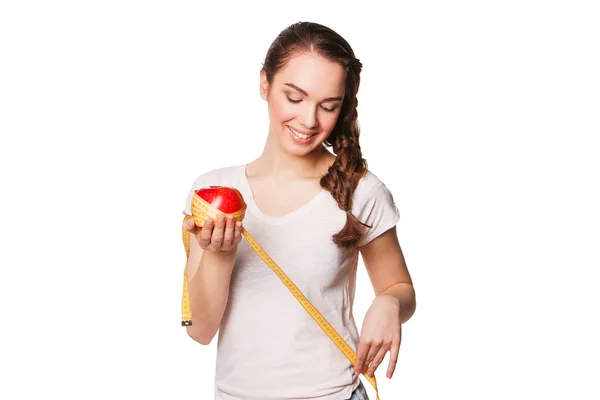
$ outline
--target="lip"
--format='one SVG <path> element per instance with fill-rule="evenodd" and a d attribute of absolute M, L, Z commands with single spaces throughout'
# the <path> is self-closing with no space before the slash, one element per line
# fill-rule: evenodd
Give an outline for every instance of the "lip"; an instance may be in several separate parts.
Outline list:
<path fill-rule="evenodd" d="M 307 138 L 308 139 L 303 139 L 296 137 L 289 126 L 286 126 L 286 129 L 288 133 L 292 139 L 293 140 L 298 143 L 305 144 L 311 142 L 316 135 L 313 135 Z"/>
<path fill-rule="evenodd" d="M 295 128 L 297 127 L 291 127 L 293 126 L 285 125 L 288 127 L 299 133 L 307 135 L 313 135 L 319 132 L 316 132 L 307 131 L 300 129 Z"/>

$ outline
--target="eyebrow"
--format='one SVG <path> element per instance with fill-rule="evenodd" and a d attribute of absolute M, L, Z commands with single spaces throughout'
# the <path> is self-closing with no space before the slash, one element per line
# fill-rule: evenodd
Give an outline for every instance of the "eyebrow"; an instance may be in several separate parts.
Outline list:
<path fill-rule="evenodd" d="M 292 83 L 285 83 L 285 85 L 290 87 L 296 90 L 306 96 L 308 96 L 308 93 L 304 90 L 300 88 Z M 341 101 L 344 99 L 341 97 L 329 97 L 323 100 L 324 102 L 333 101 Z"/>

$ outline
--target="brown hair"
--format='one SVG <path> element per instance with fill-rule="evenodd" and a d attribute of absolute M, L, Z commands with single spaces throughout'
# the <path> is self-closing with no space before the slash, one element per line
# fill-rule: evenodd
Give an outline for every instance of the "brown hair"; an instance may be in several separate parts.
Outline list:
<path fill-rule="evenodd" d="M 360 180 L 367 173 L 367 162 L 362 156 L 359 140 L 360 131 L 357 119 L 357 94 L 359 87 L 362 64 L 355 56 L 351 47 L 345 39 L 328 27 L 313 22 L 297 22 L 283 30 L 273 42 L 267 52 L 262 69 L 266 74 L 267 81 L 271 84 L 275 75 L 296 52 L 311 52 L 344 66 L 345 72 L 345 94 L 336 125 L 323 144 L 332 148 L 337 158 L 320 181 L 320 185 L 331 193 L 341 210 L 346 211 L 346 222 L 341 231 L 332 236 L 333 243 L 341 247 L 356 247 L 363 234 L 363 226 L 370 227 L 357 219 L 351 212 L 354 192 Z"/>

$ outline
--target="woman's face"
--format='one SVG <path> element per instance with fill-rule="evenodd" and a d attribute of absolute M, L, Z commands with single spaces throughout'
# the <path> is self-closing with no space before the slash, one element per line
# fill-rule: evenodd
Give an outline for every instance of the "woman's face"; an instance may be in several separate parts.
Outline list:
<path fill-rule="evenodd" d="M 320 56 L 310 53 L 301 53 L 291 57 L 287 63 L 274 77 L 271 86 L 267 82 L 265 73 L 261 71 L 261 95 L 268 103 L 270 123 L 270 134 L 286 152 L 295 155 L 304 155 L 311 152 L 322 144 L 333 130 L 339 115 L 345 91 L 345 71 L 340 64 L 328 61 Z"/>

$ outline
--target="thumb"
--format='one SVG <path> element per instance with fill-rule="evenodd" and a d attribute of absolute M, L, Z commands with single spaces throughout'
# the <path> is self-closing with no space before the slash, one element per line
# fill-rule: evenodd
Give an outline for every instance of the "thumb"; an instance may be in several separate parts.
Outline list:
<path fill-rule="evenodd" d="M 183 226 L 185 230 L 192 232 L 195 230 L 195 223 L 193 219 L 191 218 L 190 218 L 185 221 L 184 222 Z"/>

